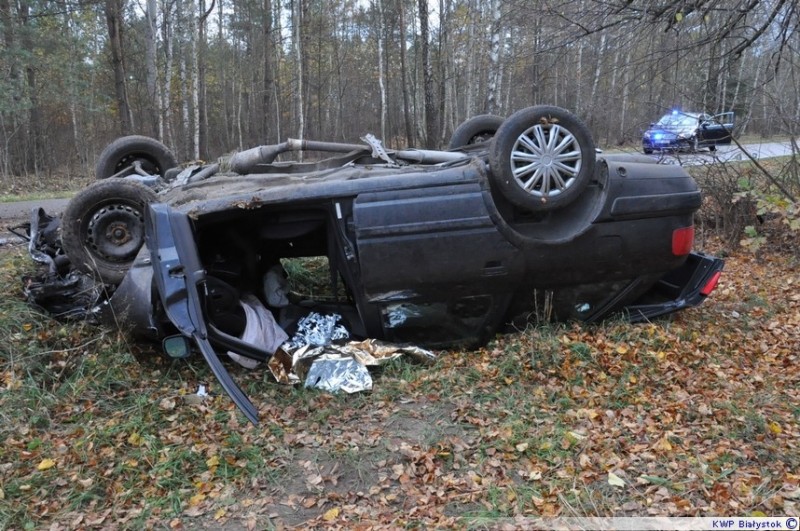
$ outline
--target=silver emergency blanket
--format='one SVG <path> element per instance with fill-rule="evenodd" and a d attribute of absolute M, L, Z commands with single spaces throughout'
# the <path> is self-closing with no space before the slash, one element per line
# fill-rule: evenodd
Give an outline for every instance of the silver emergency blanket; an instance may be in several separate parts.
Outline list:
<path fill-rule="evenodd" d="M 314 312 L 312 312 L 298 321 L 298 327 L 296 332 L 292 338 L 283 348 L 289 352 L 293 351 L 307 345 L 318 346 L 325 346 L 337 341 L 349 338 L 350 334 L 344 326 L 336 323 L 342 318 L 337 314 L 324 315 Z"/>
<path fill-rule="evenodd" d="M 296 384 L 304 380 L 305 387 L 321 389 L 330 392 L 342 391 L 351 393 L 372 390 L 373 381 L 367 367 L 376 367 L 400 356 L 408 356 L 418 363 L 432 363 L 436 358 L 432 352 L 413 346 L 398 346 L 372 339 L 361 341 L 352 341 L 342 345 L 332 343 L 348 338 L 350 334 L 344 326 L 337 323 L 342 318 L 337 314 L 324 315 L 313 312 L 299 320 L 297 332 L 291 339 L 277 324 L 271 312 L 252 294 L 243 294 L 241 301 L 246 317 L 246 325 L 241 340 L 257 345 L 274 354 L 268 363 L 268 367 L 277 381 L 286 384 Z M 229 351 L 228 355 L 239 364 L 251 369 L 260 365 L 257 361 Z"/>
<path fill-rule="evenodd" d="M 377 367 L 399 357 L 408 357 L 415 362 L 425 364 L 432 364 L 436 358 L 432 352 L 415 346 L 404 346 L 387 343 L 372 338 L 361 341 L 352 341 L 342 345 L 329 345 L 318 347 L 307 345 L 295 350 L 290 357 L 286 352 L 287 344 L 269 361 L 269 367 L 278 382 L 289 384 L 294 384 L 304 380 L 305 386 L 321 389 L 331 392 L 343 391 L 349 393 L 371 390 L 373 382 L 368 367 Z"/>
<path fill-rule="evenodd" d="M 354 359 L 350 358 L 341 358 L 329 359 L 322 356 L 314 360 L 306 376 L 304 384 L 306 388 L 315 388 L 330 392 L 343 391 L 347 393 L 354 393 L 372 389 L 372 379 L 367 368 Z"/>

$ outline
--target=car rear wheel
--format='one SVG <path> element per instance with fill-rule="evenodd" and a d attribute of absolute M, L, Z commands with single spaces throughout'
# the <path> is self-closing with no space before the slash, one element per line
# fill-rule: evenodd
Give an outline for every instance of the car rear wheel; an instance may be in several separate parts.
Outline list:
<path fill-rule="evenodd" d="M 490 114 L 485 114 L 476 116 L 467 120 L 457 127 L 452 136 L 447 149 L 454 149 L 491 140 L 504 121 L 502 117 Z"/>
<path fill-rule="evenodd" d="M 72 198 L 65 209 L 62 220 L 62 243 L 68 258 L 77 269 L 88 274 L 96 274 L 105 284 L 117 284 L 122 281 L 144 241 L 144 215 L 148 204 L 156 201 L 156 195 L 151 189 L 134 180 L 115 178 L 95 182 Z"/>
<path fill-rule="evenodd" d="M 112 142 L 101 152 L 96 165 L 96 176 L 97 180 L 113 177 L 125 177 L 133 175 L 158 175 L 163 176 L 166 170 L 177 166 L 177 161 L 171 151 L 164 144 L 150 137 L 135 135 L 118 138 Z"/>
<path fill-rule="evenodd" d="M 596 158 L 594 144 L 587 126 L 577 117 L 564 109 L 553 106 L 535 106 L 518 111 L 503 122 L 495 135 L 490 150 L 489 159 L 493 181 L 507 199 L 518 206 L 533 211 L 548 211 L 560 208 L 570 203 L 580 195 L 591 180 Z"/>

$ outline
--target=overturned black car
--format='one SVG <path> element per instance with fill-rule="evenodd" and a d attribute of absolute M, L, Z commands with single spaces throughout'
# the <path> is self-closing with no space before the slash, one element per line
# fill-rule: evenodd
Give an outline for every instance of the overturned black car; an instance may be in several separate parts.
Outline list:
<path fill-rule="evenodd" d="M 240 152 L 217 164 L 170 169 L 173 157 L 161 144 L 143 137 L 126 137 L 108 147 L 97 166 L 99 180 L 72 199 L 62 218 L 62 242 L 71 265 L 103 286 L 106 299 L 96 306 L 107 322 L 163 342 L 168 353 L 177 357 L 198 349 L 235 402 L 253 423 L 256 410 L 227 374 L 216 353 L 230 351 L 254 360 L 268 360 L 276 347 L 241 339 L 248 320 L 242 301 L 257 299 L 284 329 L 311 310 L 339 313 L 354 335 L 432 346 L 484 343 L 503 326 L 546 306 L 555 318 L 593 321 L 616 313 L 643 320 L 700 304 L 717 284 L 724 262 L 693 251 L 693 215 L 702 201 L 695 181 L 678 165 L 658 165 L 645 156 L 597 155 L 587 127 L 576 117 L 557 107 L 535 106 L 505 118 L 478 116 L 459 127 L 448 151 L 387 150 L 374 137 L 366 136 L 362 145 L 293 140 Z M 300 257 L 324 257 L 330 286 L 323 297 L 302 296 L 285 289 L 286 261 Z M 334 153 L 314 162 L 277 161 L 295 150 Z"/>

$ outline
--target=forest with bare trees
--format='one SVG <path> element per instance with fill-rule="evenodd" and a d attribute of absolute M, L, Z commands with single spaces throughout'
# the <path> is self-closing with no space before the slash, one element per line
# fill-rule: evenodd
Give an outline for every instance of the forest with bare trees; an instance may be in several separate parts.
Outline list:
<path fill-rule="evenodd" d="M 143 134 L 163 140 L 181 160 L 212 159 L 231 151 L 294 137 L 351 142 L 370 131 L 390 146 L 443 146 L 457 125 L 470 116 L 487 112 L 504 115 L 533 104 L 555 104 L 569 109 L 585 119 L 600 146 L 636 145 L 645 126 L 671 107 L 710 112 L 736 111 L 739 133 L 796 135 L 800 126 L 800 6 L 789 0 L 360 0 L 0 0 L 0 175 L 55 174 L 85 169 L 108 142 L 121 134 Z"/>
<path fill-rule="evenodd" d="M 0 530 L 131 529 L 641 529 L 790 528 L 800 512 L 800 0 L 0 0 L 0 352 Z M 713 114 L 735 111 L 734 145 L 698 153 L 698 134 L 670 154 L 642 153 L 642 134 L 657 118 L 674 109 Z M 289 162 L 283 149 L 315 148 L 288 138 L 340 143 L 329 160 Z M 405 146 L 442 150 L 461 135 L 461 151 L 398 155 Z M 503 122 L 500 129 L 465 132 L 464 120 L 483 114 L 476 122 Z M 776 157 L 761 157 L 767 144 L 788 148 Z M 322 350 L 332 338 L 365 339 Z M 352 148 L 363 137 L 374 153 Z M 378 339 L 412 342 L 396 349 Z M 380 138 L 389 156 L 367 134 Z"/>

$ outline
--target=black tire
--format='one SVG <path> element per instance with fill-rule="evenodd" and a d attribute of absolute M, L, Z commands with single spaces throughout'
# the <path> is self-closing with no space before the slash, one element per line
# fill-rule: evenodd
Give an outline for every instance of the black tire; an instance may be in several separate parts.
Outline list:
<path fill-rule="evenodd" d="M 122 281 L 144 241 L 144 216 L 147 205 L 156 201 L 156 194 L 149 188 L 135 180 L 120 178 L 114 178 L 94 182 L 71 199 L 62 215 L 62 243 L 65 253 L 75 268 L 85 273 L 96 275 L 106 284 L 117 284 Z"/>
<path fill-rule="evenodd" d="M 455 149 L 474 144 L 489 141 L 495 134 L 504 121 L 502 117 L 490 114 L 486 114 L 476 116 L 467 120 L 457 127 L 452 136 L 447 149 Z"/>
<path fill-rule="evenodd" d="M 564 109 L 553 106 L 535 106 L 518 111 L 504 121 L 494 137 L 490 150 L 489 157 L 493 182 L 508 200 L 518 206 L 532 211 L 545 212 L 564 207 L 580 196 L 592 178 L 596 159 L 595 146 L 588 128 L 579 118 Z"/>
<path fill-rule="evenodd" d="M 712 144 L 708 146 L 709 151 L 711 152 L 715 152 L 717 149 L 717 148 L 715 144 Z"/>
<path fill-rule="evenodd" d="M 135 165 L 137 162 L 146 174 L 163 176 L 167 170 L 177 166 L 177 161 L 172 153 L 164 144 L 150 137 L 134 135 L 119 138 L 112 142 L 101 152 L 96 165 L 96 176 L 98 180 L 113 177 L 125 177 L 136 173 Z"/>
<path fill-rule="evenodd" d="M 653 153 L 653 149 L 647 148 L 643 148 L 644 155 L 645 154 L 651 154 Z"/>

